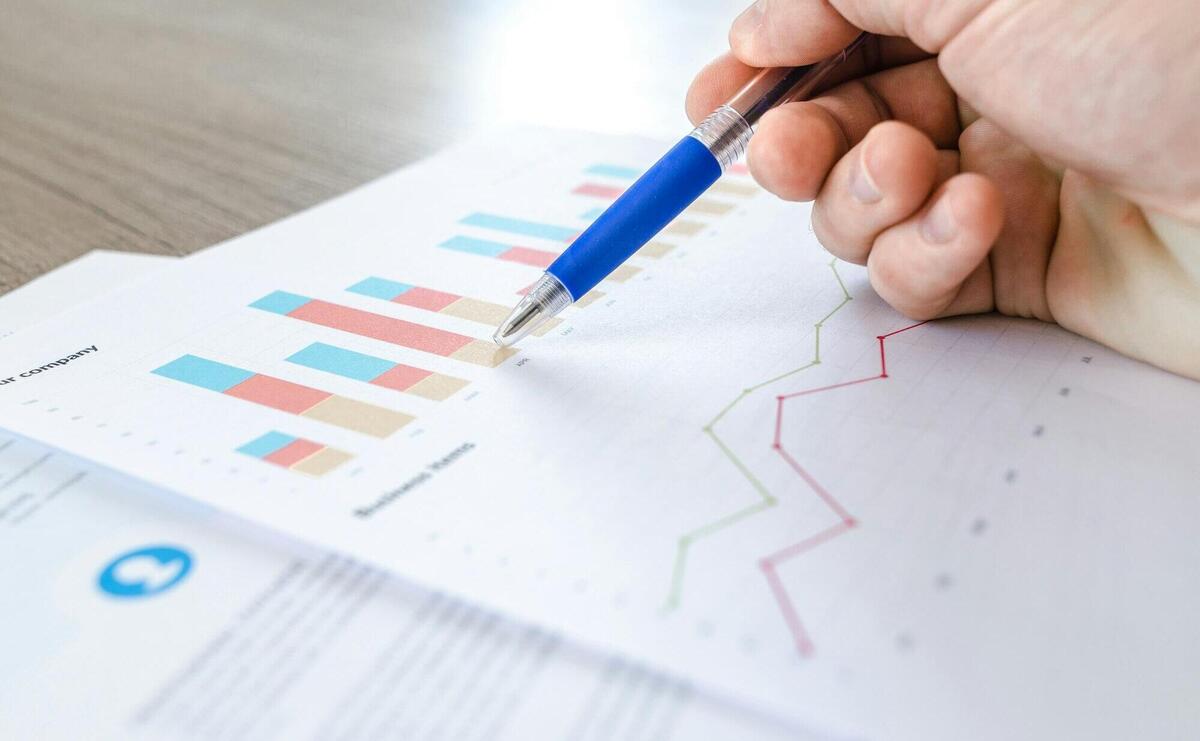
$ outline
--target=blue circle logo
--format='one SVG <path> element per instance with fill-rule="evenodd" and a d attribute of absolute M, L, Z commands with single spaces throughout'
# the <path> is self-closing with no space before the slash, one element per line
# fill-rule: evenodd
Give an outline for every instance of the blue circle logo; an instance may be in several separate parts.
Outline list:
<path fill-rule="evenodd" d="M 171 546 L 152 546 L 141 548 L 124 553 L 109 563 L 98 576 L 98 586 L 101 591 L 110 596 L 123 599 L 134 599 L 154 596 L 172 588 L 182 581 L 192 569 L 193 561 L 189 553 L 179 548 Z"/>

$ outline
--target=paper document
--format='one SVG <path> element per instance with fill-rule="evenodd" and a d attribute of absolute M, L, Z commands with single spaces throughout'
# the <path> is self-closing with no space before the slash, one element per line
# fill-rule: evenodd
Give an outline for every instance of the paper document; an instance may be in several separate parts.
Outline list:
<path fill-rule="evenodd" d="M 0 558 L 7 566 L 0 575 L 5 630 L 0 647 L 0 738 L 129 739 L 141 738 L 266 739 L 397 737 L 418 738 L 664 738 L 793 739 L 809 735 L 697 693 L 687 683 L 629 662 L 582 651 L 554 634 L 522 626 L 439 594 L 417 589 L 348 559 L 296 544 L 206 507 L 0 432 Z M 16 330 L 19 320 L 46 317 L 166 264 L 160 257 L 93 252 L 15 293 L 0 298 L 1 334 Z"/>
<path fill-rule="evenodd" d="M 0 434 L 0 556 L 7 565 L 0 573 L 5 630 L 0 642 L 0 737 L 8 739 L 309 739 L 414 738 L 495 739 L 797 739 L 810 735 L 697 694 L 687 683 L 629 662 L 581 651 L 553 633 L 526 627 L 436 593 L 418 589 L 346 558 L 288 542 L 204 507 L 77 464 L 70 457 Z"/>
<path fill-rule="evenodd" d="M 30 326 L 71 306 L 87 301 L 170 263 L 171 259 L 163 256 L 95 250 L 0 297 L 0 339 L 20 329 Z"/>
<path fill-rule="evenodd" d="M 862 269 L 830 260 L 809 234 L 806 208 L 778 202 L 734 172 L 544 335 L 506 353 L 489 344 L 492 327 L 551 259 L 665 147 L 661 142 L 529 129 L 486 136 L 295 217 L 196 255 L 135 286 L 9 339 L 0 366 L 0 419 L 15 430 L 223 509 L 674 673 L 746 701 L 842 733 L 891 738 L 1176 737 L 1200 732 L 1192 690 L 1200 647 L 1191 637 L 1200 615 L 1193 565 L 1200 561 L 1195 422 L 1200 385 L 1145 367 L 1046 324 L 986 316 L 917 324 L 891 311 L 872 292 Z"/>

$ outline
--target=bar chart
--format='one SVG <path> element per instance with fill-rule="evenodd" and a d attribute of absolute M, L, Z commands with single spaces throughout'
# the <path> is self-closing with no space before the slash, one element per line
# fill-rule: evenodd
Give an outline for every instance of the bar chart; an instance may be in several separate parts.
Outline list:
<path fill-rule="evenodd" d="M 288 470 L 316 477 L 322 476 L 333 471 L 354 458 L 350 454 L 311 440 L 297 437 L 277 431 L 271 431 L 237 448 L 236 452 Z"/>
<path fill-rule="evenodd" d="M 301 366 L 436 401 L 444 401 L 470 384 L 465 380 L 323 343 L 314 343 L 287 358 L 287 362 Z"/>
<path fill-rule="evenodd" d="M 487 213 L 473 213 L 460 220 L 460 224 L 522 237 L 530 237 L 550 241 L 569 243 L 579 235 L 580 230 L 572 228 Z M 440 244 L 442 248 L 526 264 L 545 269 L 556 259 L 561 253 L 458 235 Z M 621 265 L 605 279 L 620 283 L 626 282 L 642 271 L 634 265 Z M 697 231 L 704 226 L 699 224 Z"/>
<path fill-rule="evenodd" d="M 512 245 L 505 243 L 463 236 L 459 235 L 442 242 L 439 247 L 450 250 L 508 261 L 544 269 L 550 265 L 559 255 L 555 252 Z"/>
<path fill-rule="evenodd" d="M 486 367 L 496 367 L 515 354 L 516 350 L 498 347 L 491 342 L 342 305 L 281 291 L 276 291 L 249 305 L 254 308 L 406 348 Z"/>
<path fill-rule="evenodd" d="M 155 375 L 291 414 L 304 417 L 378 438 L 387 438 L 415 419 L 409 415 L 321 390 L 192 355 L 185 355 L 152 371 Z"/>
<path fill-rule="evenodd" d="M 685 210 L 685 214 L 694 215 L 700 214 L 720 216 L 728 214 L 736 208 L 734 204 L 710 198 L 703 197 L 698 199 Z M 593 182 L 585 182 L 575 188 L 572 192 L 577 195 L 613 200 L 621 196 L 625 189 L 621 187 Z"/>
<path fill-rule="evenodd" d="M 398 304 L 404 305 L 495 327 L 507 317 L 511 309 L 507 306 L 429 288 L 372 276 L 345 289 L 350 292 Z M 534 334 L 541 336 L 550 331 L 562 322 L 553 318 Z"/>

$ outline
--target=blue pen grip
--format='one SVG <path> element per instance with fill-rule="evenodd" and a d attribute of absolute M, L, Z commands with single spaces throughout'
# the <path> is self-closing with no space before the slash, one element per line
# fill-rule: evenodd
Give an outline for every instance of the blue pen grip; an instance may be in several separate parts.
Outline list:
<path fill-rule="evenodd" d="M 690 136 L 683 139 L 638 180 L 573 243 L 547 270 L 562 282 L 574 299 L 578 300 L 650 240 L 719 179 L 722 171 L 718 161 L 704 144 Z"/>

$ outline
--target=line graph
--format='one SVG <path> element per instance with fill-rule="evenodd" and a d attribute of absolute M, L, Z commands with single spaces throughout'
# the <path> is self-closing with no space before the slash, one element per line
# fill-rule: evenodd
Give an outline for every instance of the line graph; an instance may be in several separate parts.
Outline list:
<path fill-rule="evenodd" d="M 782 444 L 787 402 L 810 395 L 826 393 L 888 378 L 886 343 L 889 338 L 924 325 L 924 320 L 875 337 L 879 348 L 879 372 L 873 375 L 778 395 L 776 399 L 772 448 L 837 519 L 836 523 L 785 547 L 761 557 L 758 564 L 798 651 L 805 658 L 813 656 L 815 646 L 800 617 L 794 601 L 779 573 L 780 566 L 855 529 L 860 523 L 840 501 L 819 482 Z M 750 396 L 766 387 L 794 376 L 821 363 L 820 338 L 823 326 L 853 299 L 837 269 L 836 257 L 828 265 L 841 291 L 842 297 L 838 304 L 814 324 L 813 358 L 805 364 L 746 388 L 720 411 L 703 429 L 721 453 L 743 476 L 756 495 L 751 502 L 682 534 L 678 539 L 668 593 L 662 612 L 667 613 L 680 607 L 687 573 L 688 555 L 696 543 L 736 525 L 753 516 L 777 506 L 778 499 L 717 432 L 717 426 L 729 413 Z"/>
<path fill-rule="evenodd" d="M 807 658 L 815 652 L 815 646 L 799 616 L 797 608 L 778 572 L 781 565 L 841 536 L 856 528 L 859 523 L 843 504 L 812 476 L 810 472 L 786 450 L 782 442 L 787 401 L 801 397 L 834 391 L 888 378 L 886 356 L 886 342 L 888 338 L 919 327 L 928 322 L 918 322 L 876 337 L 880 353 L 880 370 L 878 374 L 838 383 L 777 396 L 774 440 L 772 447 L 838 519 L 837 523 L 797 542 L 766 555 L 759 560 L 759 565 L 800 654 Z"/>
<path fill-rule="evenodd" d="M 836 257 L 828 265 L 842 293 L 842 297 L 838 304 L 814 324 L 814 346 L 812 359 L 803 365 L 746 388 L 724 408 L 704 427 L 703 431 L 747 481 L 758 496 L 755 501 L 681 535 L 678 540 L 669 589 L 663 610 L 668 612 L 677 608 L 681 602 L 688 557 L 691 547 L 698 541 L 713 535 L 747 518 L 776 506 L 777 500 L 760 480 L 716 432 L 716 425 L 748 397 L 766 387 L 820 364 L 820 337 L 822 326 L 851 301 L 852 297 L 837 269 Z"/>

